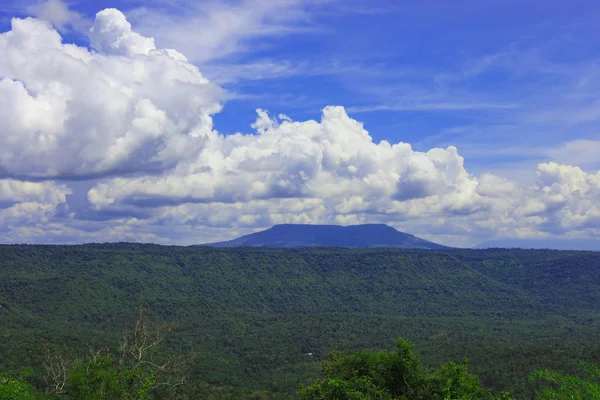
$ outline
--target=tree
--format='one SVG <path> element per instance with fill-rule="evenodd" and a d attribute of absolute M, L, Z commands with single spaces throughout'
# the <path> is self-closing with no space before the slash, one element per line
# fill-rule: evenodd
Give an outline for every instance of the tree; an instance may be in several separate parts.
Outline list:
<path fill-rule="evenodd" d="M 545 369 L 541 369 L 534 372 L 530 377 L 531 380 L 543 383 L 546 387 L 542 388 L 538 393 L 539 400 L 560 400 L 564 399 L 583 400 L 595 400 L 600 399 L 600 367 L 580 360 L 579 364 L 580 368 L 579 376 L 571 375 L 556 371 Z"/>
<path fill-rule="evenodd" d="M 30 374 L 31 370 L 15 376 L 4 373 L 0 373 L 0 400 L 50 400 L 54 397 L 46 396 L 36 392 L 33 386 L 26 381 L 26 377 Z"/>
<path fill-rule="evenodd" d="M 144 376 L 151 377 L 152 389 L 163 387 L 169 387 L 173 388 L 184 384 L 189 356 L 179 355 L 166 355 L 160 351 L 160 345 L 165 339 L 176 327 L 176 322 L 166 323 L 159 323 L 151 321 L 148 317 L 146 311 L 142 309 L 139 314 L 134 329 L 124 332 L 122 340 L 119 346 L 119 364 L 126 369 L 137 371 Z"/>
<path fill-rule="evenodd" d="M 115 361 L 111 355 L 98 351 L 89 358 L 76 360 L 68 380 L 67 392 L 71 398 L 79 400 L 141 400 L 146 399 L 154 383 L 153 376 L 134 369 L 123 368 Z"/>
<path fill-rule="evenodd" d="M 175 323 L 157 323 L 150 321 L 145 310 L 141 310 L 137 319 L 134 328 L 124 333 L 116 356 L 104 349 L 93 351 L 89 356 L 77 359 L 72 364 L 67 366 L 64 357 L 53 355 L 48 357 L 49 363 L 47 380 L 50 384 L 48 390 L 54 393 L 64 393 L 72 400 L 143 400 L 160 391 L 168 398 L 171 397 L 163 392 L 173 393 L 176 388 L 184 383 L 187 360 L 184 356 L 166 356 L 160 352 L 160 346 L 166 337 L 175 327 Z"/>
<path fill-rule="evenodd" d="M 65 355 L 58 351 L 53 350 L 47 343 L 42 348 L 43 359 L 45 368 L 44 380 L 46 384 L 47 392 L 54 394 L 59 394 L 64 393 L 70 371 L 73 361 L 67 358 Z"/>
<path fill-rule="evenodd" d="M 322 364 L 323 378 L 318 380 L 311 385 L 302 387 L 298 394 L 302 400 L 364 400 L 368 399 L 383 400 L 393 399 L 416 400 L 431 400 L 490 399 L 494 397 L 480 385 L 478 378 L 468 373 L 466 362 L 462 364 L 449 363 L 444 365 L 432 374 L 421 364 L 418 356 L 412 350 L 412 343 L 398 338 L 395 350 L 390 352 L 372 352 L 366 351 L 348 354 L 333 351 L 330 355 L 330 359 Z"/>
<path fill-rule="evenodd" d="M 0 400 L 30 400 L 34 399 L 33 394 L 33 388 L 26 382 L 6 376 L 0 376 Z"/>

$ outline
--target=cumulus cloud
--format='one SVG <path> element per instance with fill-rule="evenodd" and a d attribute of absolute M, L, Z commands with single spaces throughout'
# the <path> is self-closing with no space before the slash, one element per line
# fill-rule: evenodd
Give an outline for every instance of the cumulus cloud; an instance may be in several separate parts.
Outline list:
<path fill-rule="evenodd" d="M 90 203 L 99 211 L 112 209 L 133 210 L 138 207 L 155 208 L 153 218 L 167 224 L 187 224 L 203 226 L 267 227 L 277 223 L 324 223 L 345 224 L 381 222 L 433 238 L 446 237 L 454 244 L 473 244 L 474 239 L 492 237 L 548 237 L 554 235 L 594 234 L 600 220 L 600 172 L 589 174 L 577 167 L 548 163 L 539 164 L 536 184 L 530 187 L 487 173 L 477 177 L 467 172 L 456 148 L 434 149 L 424 153 L 415 151 L 407 143 L 374 143 L 361 124 L 349 117 L 341 107 L 324 108 L 322 121 L 293 122 L 287 119 L 277 121 L 261 110 L 255 124 L 256 134 L 225 136 L 214 135 L 195 161 L 185 164 L 162 176 L 107 180 L 95 186 L 88 193 Z"/>
<path fill-rule="evenodd" d="M 550 163 L 540 164 L 537 171 L 538 181 L 538 186 L 534 192 L 530 193 L 523 207 L 518 210 L 521 214 L 542 217 L 543 221 L 538 229 L 552 233 L 560 233 L 590 228 L 600 228 L 600 172 L 595 173 L 586 173 L 580 167 Z"/>
<path fill-rule="evenodd" d="M 156 49 L 151 38 L 146 38 L 134 33 L 122 13 L 112 8 L 99 12 L 90 33 L 90 40 L 93 50 L 62 42 L 60 34 L 48 24 L 36 19 L 13 19 L 11 30 L 0 35 L 0 120 L 4 124 L 0 142 L 0 176 L 26 178 L 78 178 L 132 172 L 158 171 L 174 166 L 180 157 L 195 153 L 203 144 L 202 137 L 212 130 L 212 114 L 220 110 L 220 89 L 213 85 L 181 54 L 173 50 Z"/>
<path fill-rule="evenodd" d="M 64 185 L 55 185 L 54 182 L 30 182 L 7 179 L 0 179 L 0 204 L 27 202 L 32 202 L 47 203 L 54 206 L 60 203 L 64 203 L 66 199 L 66 195 L 70 194 L 70 190 Z"/>
<path fill-rule="evenodd" d="M 589 173 L 576 166 L 548 163 L 538 165 L 536 183 L 530 187 L 492 174 L 470 174 L 458 149 L 452 146 L 416 152 L 408 143 L 375 142 L 366 129 L 340 106 L 325 106 L 320 120 L 295 121 L 282 114 L 277 118 L 259 108 L 252 132 L 224 135 L 213 128 L 212 115 L 220 111 L 221 90 L 210 82 L 176 50 L 157 49 L 153 38 L 136 33 L 120 10 L 108 9 L 99 12 L 89 32 L 90 49 L 62 42 L 61 35 L 49 23 L 36 19 L 13 19 L 11 30 L 0 35 L 0 200 L 0 241 L 50 242 L 128 240 L 188 244 L 220 240 L 279 223 L 330 223 L 334 224 L 383 223 L 451 245 L 471 245 L 490 237 L 542 237 L 562 235 L 598 235 L 600 224 L 600 173 Z M 70 208 L 69 202 L 73 178 L 90 180 L 85 211 Z M 56 178 L 70 183 L 57 185 Z"/>
<path fill-rule="evenodd" d="M 433 149 L 426 153 L 416 152 L 406 143 L 389 144 L 386 140 L 376 144 L 360 123 L 350 118 L 342 107 L 325 107 L 321 121 L 294 122 L 286 118 L 279 120 L 273 119 L 264 110 L 258 110 L 258 117 L 253 126 L 256 130 L 255 134 L 240 134 L 225 136 L 211 133 L 205 145 L 194 159 L 181 163 L 173 170 L 163 175 L 116 179 L 99 184 L 89 192 L 89 201 L 98 208 L 129 204 L 160 205 L 165 203 L 210 202 L 230 203 L 260 199 L 283 198 L 317 198 L 342 202 L 354 196 L 362 196 L 365 201 L 374 204 L 383 199 L 417 199 L 433 196 L 449 196 L 464 192 L 477 181 L 464 170 L 463 161 L 455 148 Z"/>
<path fill-rule="evenodd" d="M 10 243 L 23 241 L 21 237 L 24 232 L 34 230 L 45 233 L 45 227 L 61 213 L 67 212 L 66 197 L 72 191 L 64 185 L 58 185 L 53 182 L 27 182 L 15 180 L 0 179 L 0 241 Z"/>
<path fill-rule="evenodd" d="M 131 57 L 137 55 L 148 55 L 151 51 L 156 49 L 154 39 L 150 37 L 145 37 L 131 30 L 131 25 L 120 11 L 116 9 L 105 9 L 97 14 L 94 24 L 89 33 L 90 45 L 99 52 L 107 54 L 121 55 Z M 183 62 L 186 58 L 181 57 Z"/>

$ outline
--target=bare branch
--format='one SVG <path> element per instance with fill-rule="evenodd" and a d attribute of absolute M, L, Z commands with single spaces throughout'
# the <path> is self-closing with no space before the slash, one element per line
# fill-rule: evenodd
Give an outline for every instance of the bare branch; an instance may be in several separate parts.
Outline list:
<path fill-rule="evenodd" d="M 153 374 L 156 378 L 156 382 L 155 387 L 164 386 L 173 387 L 182 385 L 185 380 L 184 372 L 187 368 L 188 362 L 188 357 L 176 355 L 165 358 L 164 355 L 157 352 L 158 348 L 168 335 L 175 329 L 177 324 L 175 322 L 167 323 L 163 323 L 150 321 L 145 310 L 141 309 L 133 329 L 124 333 L 119 347 L 120 357 L 120 362 L 125 366 L 129 368 L 141 368 Z"/>
<path fill-rule="evenodd" d="M 69 360 L 62 354 L 56 351 L 52 350 L 48 344 L 43 344 L 42 351 L 46 371 L 44 378 L 48 391 L 52 393 L 59 394 L 64 392 L 68 376 L 72 362 Z"/>

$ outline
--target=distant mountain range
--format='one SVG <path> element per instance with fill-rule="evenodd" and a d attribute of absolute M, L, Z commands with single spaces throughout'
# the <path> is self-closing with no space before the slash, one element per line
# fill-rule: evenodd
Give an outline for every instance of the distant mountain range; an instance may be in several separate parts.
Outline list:
<path fill-rule="evenodd" d="M 385 224 L 369 224 L 345 226 L 328 225 L 280 224 L 266 230 L 243 236 L 233 240 L 221 242 L 204 244 L 205 246 L 224 247 L 258 247 L 281 248 L 328 247 L 367 248 L 395 248 L 418 249 L 447 249 L 448 247 L 422 239 L 418 237 L 399 231 Z"/>

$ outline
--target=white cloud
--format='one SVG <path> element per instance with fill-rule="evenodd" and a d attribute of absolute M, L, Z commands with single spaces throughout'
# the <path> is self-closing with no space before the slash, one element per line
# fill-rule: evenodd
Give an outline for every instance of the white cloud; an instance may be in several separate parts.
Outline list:
<path fill-rule="evenodd" d="M 595 173 L 586 173 L 580 167 L 551 163 L 540 164 L 538 171 L 538 188 L 530 197 L 525 204 L 530 208 L 530 215 L 537 215 L 543 217 L 544 221 L 539 228 L 544 231 L 551 233 L 562 233 L 590 228 L 600 228 L 600 172 Z"/>
<path fill-rule="evenodd" d="M 64 203 L 66 199 L 66 195 L 71 191 L 64 185 L 55 185 L 54 182 L 30 182 L 7 179 L 0 179 L 0 203 L 9 203 L 32 202 L 47 203 L 54 206 L 60 203 Z"/>
<path fill-rule="evenodd" d="M 48 0 L 33 4 L 28 6 L 26 10 L 29 14 L 52 24 L 58 31 L 65 32 L 70 28 L 82 32 L 89 27 L 89 22 L 80 14 L 69 9 L 68 5 L 60 0 Z"/>
<path fill-rule="evenodd" d="M 89 31 L 90 44 L 94 49 L 101 53 L 127 56 L 128 57 L 133 57 L 137 55 L 149 55 L 151 51 L 156 50 L 154 39 L 150 37 L 145 37 L 131 30 L 131 25 L 120 11 L 116 9 L 106 9 L 96 14 L 95 22 Z M 181 57 L 181 61 L 185 61 L 185 57 Z"/>
<path fill-rule="evenodd" d="M 506 198 L 512 196 L 516 193 L 519 193 L 520 188 L 515 182 L 507 180 L 499 176 L 488 173 L 483 173 L 479 179 L 479 184 L 477 187 L 477 192 L 483 196 L 493 198 Z"/>
<path fill-rule="evenodd" d="M 360 177 L 344 176 L 344 169 L 323 171 L 323 164 L 316 169 L 320 171 L 310 178 L 316 184 L 305 186 L 319 189 L 310 196 L 282 198 L 273 195 L 260 198 L 241 193 L 252 186 L 232 183 L 244 200 L 203 197 L 201 202 L 190 195 L 168 198 L 181 204 L 167 204 L 156 199 L 167 198 L 161 191 L 160 178 L 154 180 L 106 182 L 90 191 L 91 201 L 103 210 L 118 209 L 131 211 L 140 206 L 155 206 L 148 223 L 177 227 L 187 226 L 228 227 L 247 233 L 256 228 L 265 228 L 277 223 L 320 223 L 347 224 L 371 222 L 387 223 L 400 229 L 449 244 L 467 246 L 492 237 L 526 238 L 577 237 L 592 237 L 598 234 L 600 220 L 600 173 L 586 173 L 577 167 L 546 163 L 538 167 L 538 181 L 535 186 L 527 187 L 487 173 L 477 178 L 466 173 L 460 164 L 453 164 L 458 172 L 452 184 L 452 172 L 444 171 L 448 178 L 431 193 L 418 192 L 424 197 L 397 200 L 397 184 L 392 174 L 380 173 L 379 179 L 363 179 L 371 174 Z M 246 169 L 237 171 L 237 180 L 244 174 L 248 179 L 269 183 Z M 399 165 L 424 154 L 410 150 Z M 110 196 L 111 204 L 96 201 L 91 195 Z M 183 190 L 177 186 L 163 188 L 164 192 Z M 438 149 L 451 159 L 454 151 Z M 378 165 L 372 159 L 368 161 L 374 172 Z M 390 159 L 382 158 L 380 166 L 390 163 Z M 428 175 L 435 182 L 436 173 Z M 206 181 L 218 182 L 218 178 Z M 187 182 L 182 179 L 181 188 Z M 260 157 L 254 160 L 261 164 Z M 143 198 L 146 202 L 135 202 Z M 450 161 L 444 168 L 452 165 Z"/>
<path fill-rule="evenodd" d="M 600 140 L 579 139 L 568 141 L 556 147 L 551 149 L 546 152 L 555 162 L 563 164 L 575 164 L 582 167 L 585 166 L 600 167 Z"/>
<path fill-rule="evenodd" d="M 27 241 L 17 232 L 32 229 L 49 234 L 44 229 L 57 215 L 60 206 L 62 206 L 62 212 L 66 212 L 66 197 L 72 191 L 64 185 L 58 185 L 53 182 L 26 182 L 14 180 L 0 179 L 0 242 L 6 242 L 10 243 Z"/>
<path fill-rule="evenodd" d="M 206 144 L 194 158 L 181 163 L 173 170 L 162 175 L 131 178 L 119 178 L 99 184 L 89 192 L 89 200 L 97 209 L 126 204 L 162 205 L 166 203 L 211 202 L 231 203 L 259 199 L 282 198 L 318 198 L 337 202 L 353 196 L 363 196 L 372 204 L 384 199 L 417 199 L 435 195 L 443 197 L 462 193 L 477 182 L 464 169 L 462 159 L 455 148 L 434 149 L 426 153 L 415 152 L 407 143 L 391 144 L 385 141 L 375 144 L 359 122 L 349 118 L 342 107 L 326 107 L 321 121 L 294 122 L 288 119 L 277 121 L 261 109 L 255 125 L 256 134 L 222 136 L 213 133 L 207 137 Z"/>
<path fill-rule="evenodd" d="M 349 108 L 349 111 L 356 113 L 362 113 L 384 111 L 451 111 L 488 110 L 506 110 L 519 108 L 517 104 L 489 103 L 475 102 L 469 103 L 453 102 L 419 102 L 411 101 L 404 104 L 389 104 L 360 106 L 356 106 Z"/>
<path fill-rule="evenodd" d="M 323 3 L 327 0 L 243 0 L 235 3 L 224 1 L 212 1 L 196 3 L 181 3 L 176 1 L 168 4 L 169 10 L 143 7 L 127 12 L 137 30 L 148 35 L 154 36 L 161 45 L 179 49 L 193 61 L 199 63 L 221 59 L 236 53 L 245 53 L 248 49 L 247 44 L 249 40 L 306 31 L 314 28 L 306 9 L 313 3 Z"/>
<path fill-rule="evenodd" d="M 196 153 L 203 143 L 202 137 L 212 130 L 211 114 L 220 110 L 220 89 L 212 84 L 177 51 L 154 49 L 153 40 L 133 33 L 120 11 L 108 9 L 99 13 L 90 34 L 91 44 L 97 47 L 95 51 L 62 42 L 59 33 L 42 21 L 34 19 L 13 19 L 11 30 L 0 35 L 0 119 L 4 127 L 0 140 L 0 174 L 7 176 L 46 178 L 68 178 L 143 171 L 154 171 L 171 167 L 183 156 Z"/>
<path fill-rule="evenodd" d="M 319 223 L 348 224 L 368 222 L 387 223 L 397 228 L 448 244 L 470 245 L 490 237 L 546 237 L 566 234 L 597 236 L 600 225 L 600 173 L 589 173 L 579 167 L 555 163 L 540 163 L 535 184 L 527 185 L 485 172 L 478 177 L 467 170 L 458 148 L 451 146 L 416 152 L 408 143 L 375 142 L 360 122 L 350 118 L 342 106 L 324 107 L 321 120 L 295 121 L 281 114 L 278 119 L 259 109 L 252 134 L 223 135 L 213 129 L 211 116 L 220 110 L 220 89 L 209 82 L 180 52 L 156 48 L 153 38 L 136 33 L 120 11 L 109 9 L 99 12 L 89 34 L 92 50 L 62 42 L 61 35 L 46 22 L 34 19 L 14 19 L 10 31 L 0 35 L 0 118 L 3 128 L 0 137 L 0 233 L 0 241 L 88 241 L 127 240 L 190 244 L 224 239 L 279 223 Z M 218 58 L 237 50 L 236 31 L 263 33 L 268 12 L 279 8 L 275 1 L 259 2 L 258 11 L 246 10 L 249 14 L 237 21 L 228 7 L 221 10 L 236 21 L 218 43 L 229 43 L 222 51 L 210 43 L 201 53 Z M 49 179 L 91 178 L 99 179 L 86 194 L 91 208 L 84 213 L 69 209 L 66 204 L 70 189 Z M 555 154 L 557 159 L 573 157 L 596 142 L 571 142 Z M 276 19 L 270 26 L 275 30 L 283 20 Z M 280 6 L 293 7 L 300 3 L 291 1 Z"/>

